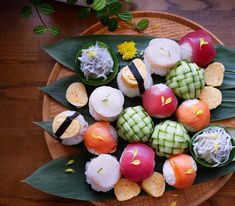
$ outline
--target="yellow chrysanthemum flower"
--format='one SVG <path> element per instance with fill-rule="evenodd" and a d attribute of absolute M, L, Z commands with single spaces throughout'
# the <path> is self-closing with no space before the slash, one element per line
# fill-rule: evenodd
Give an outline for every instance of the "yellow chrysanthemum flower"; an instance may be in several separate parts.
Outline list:
<path fill-rule="evenodd" d="M 122 44 L 117 45 L 118 51 L 122 56 L 122 59 L 125 60 L 133 59 L 136 55 L 137 54 L 136 43 L 132 41 L 128 42 L 124 41 L 126 42 L 120 43 Z"/>

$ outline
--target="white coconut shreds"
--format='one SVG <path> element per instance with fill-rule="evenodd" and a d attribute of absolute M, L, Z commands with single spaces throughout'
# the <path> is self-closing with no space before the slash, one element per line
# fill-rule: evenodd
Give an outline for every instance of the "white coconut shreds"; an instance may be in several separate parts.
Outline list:
<path fill-rule="evenodd" d="M 190 44 L 186 42 L 187 43 L 183 43 L 180 47 L 181 47 L 181 52 L 180 54 L 181 60 L 186 60 L 190 61 L 192 57 L 192 48 Z"/>
<path fill-rule="evenodd" d="M 234 147 L 235 146 L 232 146 L 231 138 L 232 138 L 223 128 L 219 127 L 212 127 L 205 130 L 193 140 L 193 150 L 197 158 L 198 158 L 202 159 L 211 164 L 215 167 L 228 161 L 231 151 Z"/>
<path fill-rule="evenodd" d="M 86 78 L 86 79 L 91 78 L 101 78 L 106 79 L 108 74 L 111 72 L 113 72 L 113 67 L 114 63 L 112 58 L 107 48 L 103 48 L 98 45 L 98 43 L 94 44 L 96 45 L 90 47 L 87 49 L 83 49 L 82 51 L 82 55 L 79 57 L 77 58 L 80 60 L 81 64 L 80 63 L 80 68 Z"/>

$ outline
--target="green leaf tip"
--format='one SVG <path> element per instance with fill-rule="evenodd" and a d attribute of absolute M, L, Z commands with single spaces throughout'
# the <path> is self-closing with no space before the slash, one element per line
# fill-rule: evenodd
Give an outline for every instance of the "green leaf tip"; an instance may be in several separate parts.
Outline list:
<path fill-rule="evenodd" d="M 39 26 L 34 27 L 33 32 L 38 35 L 42 35 L 46 33 L 47 32 L 47 28 L 42 25 L 37 25 Z"/>
<path fill-rule="evenodd" d="M 48 29 L 51 35 L 52 34 L 53 36 L 57 36 L 60 35 L 61 31 L 59 27 L 57 26 L 52 26 L 48 28 Z"/>
<path fill-rule="evenodd" d="M 48 15 L 52 14 L 55 10 L 54 11 L 54 7 L 47 3 L 41 3 L 43 4 L 39 4 L 38 8 L 39 12 L 43 14 Z"/>
<path fill-rule="evenodd" d="M 127 11 L 123 11 L 117 14 L 120 19 L 127 22 L 131 20 L 132 20 L 133 16 L 131 13 L 132 12 Z"/>
<path fill-rule="evenodd" d="M 92 3 L 92 8 L 97 11 L 102 10 L 104 7 L 105 9 L 105 7 L 107 3 L 107 1 L 105 0 L 94 0 L 93 5 Z"/>
<path fill-rule="evenodd" d="M 149 20 L 147 19 L 142 19 L 137 23 L 136 27 L 138 30 L 143 31 L 148 28 L 149 24 Z"/>
<path fill-rule="evenodd" d="M 21 13 L 21 17 L 26 18 L 30 17 L 32 14 L 32 6 L 28 5 L 23 7 L 22 7 L 21 11 L 20 15 Z"/>
<path fill-rule="evenodd" d="M 117 19 L 113 17 L 114 18 L 111 18 L 108 22 L 108 27 L 109 31 L 115 31 L 118 27 L 118 23 Z"/>
<path fill-rule="evenodd" d="M 84 8 L 80 9 L 80 10 L 78 14 L 78 15 L 80 19 L 84 19 L 87 18 L 90 14 L 90 9 L 88 8 Z"/>

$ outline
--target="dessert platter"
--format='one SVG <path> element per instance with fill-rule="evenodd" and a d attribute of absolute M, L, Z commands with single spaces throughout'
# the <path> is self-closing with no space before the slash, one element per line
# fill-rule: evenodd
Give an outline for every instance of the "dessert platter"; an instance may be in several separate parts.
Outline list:
<path fill-rule="evenodd" d="M 27 178 L 25 182 L 47 193 L 66 198 L 89 201 L 96 205 L 157 205 L 161 206 L 190 205 L 196 205 L 200 204 L 209 198 L 227 182 L 235 169 L 235 165 L 233 161 L 235 154 L 235 103 L 235 59 L 235 50 L 225 46 L 216 36 L 198 24 L 182 17 L 162 12 L 134 12 L 133 16 L 136 21 L 141 18 L 148 18 L 150 25 L 142 34 L 134 31 L 125 24 L 120 21 L 120 28 L 112 33 L 98 23 L 84 31 L 81 36 L 69 38 L 42 47 L 56 62 L 48 81 L 48 85 L 41 88 L 42 92 L 46 93 L 43 103 L 43 122 L 35 122 L 45 130 L 45 138 L 53 160 L 40 168 Z"/>

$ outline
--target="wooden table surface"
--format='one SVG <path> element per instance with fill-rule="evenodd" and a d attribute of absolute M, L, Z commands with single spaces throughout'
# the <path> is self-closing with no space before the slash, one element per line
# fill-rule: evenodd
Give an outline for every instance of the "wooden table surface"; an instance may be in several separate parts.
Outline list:
<path fill-rule="evenodd" d="M 38 87 L 45 85 L 52 68 L 54 64 L 54 60 L 45 54 L 38 46 L 49 43 L 63 37 L 79 35 L 85 29 L 96 22 L 94 16 L 85 21 L 81 21 L 76 18 L 79 7 L 69 6 L 62 3 L 57 3 L 53 1 L 48 1 L 56 7 L 56 12 L 50 17 L 44 16 L 46 22 L 58 25 L 62 28 L 62 36 L 55 38 L 49 35 L 37 36 L 32 33 L 32 28 L 40 23 L 35 13 L 28 19 L 24 19 L 20 18 L 19 13 L 21 8 L 28 1 L 17 1 L 1 0 L 0 4 L 0 112 L 1 116 L 0 123 L 0 206 L 35 206 L 42 205 L 46 206 L 73 205 L 92 205 L 87 202 L 67 200 L 48 195 L 20 182 L 38 168 L 47 162 L 51 160 L 44 138 L 43 131 L 31 123 L 33 121 L 40 121 L 42 117 L 41 115 L 43 94 L 39 92 Z M 208 0 L 134 0 L 130 10 L 154 10 L 167 11 L 187 17 L 206 27 L 215 34 L 227 45 L 235 48 L 235 0 L 216 1 Z M 211 198 L 201 206 L 235 206 L 235 175 L 234 175 L 225 186 Z"/>

